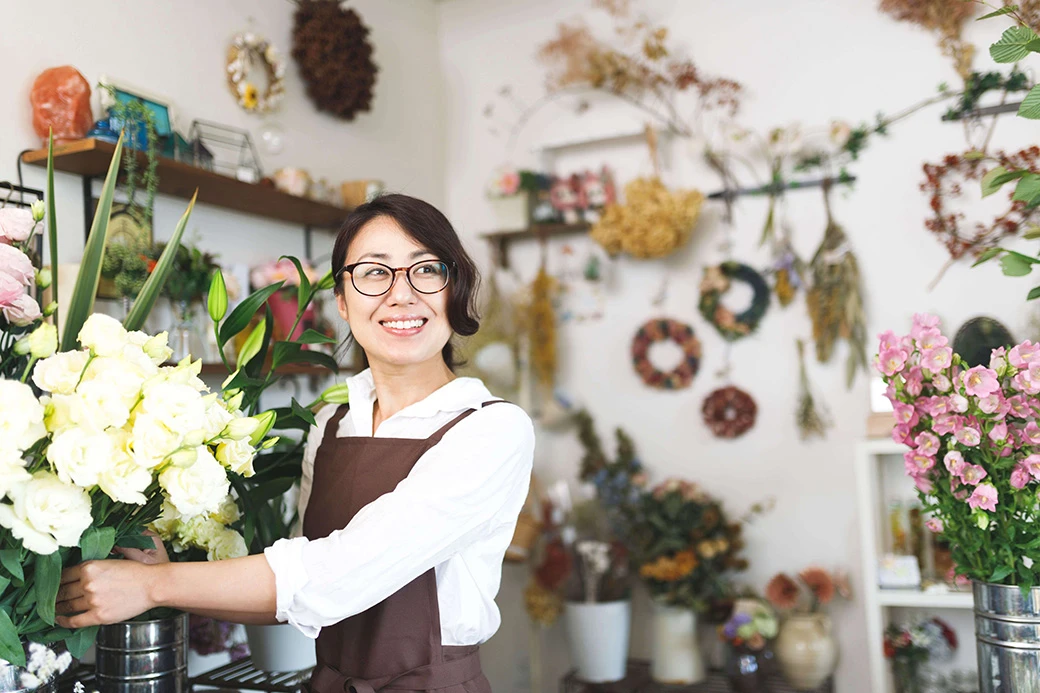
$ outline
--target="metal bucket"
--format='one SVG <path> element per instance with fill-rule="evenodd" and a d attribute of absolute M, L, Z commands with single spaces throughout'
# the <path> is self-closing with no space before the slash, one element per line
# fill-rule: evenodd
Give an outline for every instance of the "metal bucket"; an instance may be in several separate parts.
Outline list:
<path fill-rule="evenodd" d="M 188 688 L 187 665 L 188 614 L 184 613 L 170 618 L 136 622 L 126 622 L 100 627 L 96 642 L 96 672 L 99 689 L 103 693 L 184 693 Z"/>
<path fill-rule="evenodd" d="M 1040 691 L 1040 587 L 1035 587 L 1024 595 L 1019 587 L 973 582 L 975 624 L 980 693 L 1021 693 L 1027 691 Z"/>

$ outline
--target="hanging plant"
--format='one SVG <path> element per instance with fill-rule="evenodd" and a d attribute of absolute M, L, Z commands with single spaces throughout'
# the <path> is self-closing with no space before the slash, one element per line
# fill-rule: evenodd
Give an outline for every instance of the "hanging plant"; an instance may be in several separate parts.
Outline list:
<path fill-rule="evenodd" d="M 555 378 L 557 362 L 556 343 L 556 318 L 553 306 L 553 297 L 558 287 L 556 280 L 547 273 L 543 264 L 540 268 L 531 288 L 532 296 L 528 319 L 532 358 L 532 367 L 539 383 L 551 391 Z"/>
<path fill-rule="evenodd" d="M 256 113 L 266 113 L 276 108 L 284 95 L 284 81 L 285 65 L 281 57 L 269 41 L 250 32 L 235 34 L 228 48 L 225 70 L 229 89 L 240 107 L 249 112 Z M 253 70 L 258 68 L 263 71 L 264 77 L 261 83 L 253 74 Z M 261 90 L 260 83 L 267 86 Z"/>
<path fill-rule="evenodd" d="M 373 48 L 368 39 L 369 30 L 354 10 L 341 7 L 337 0 L 297 0 L 297 9 L 294 16 L 292 55 L 296 61 L 308 95 L 319 110 L 349 121 L 353 120 L 358 113 L 370 111 L 374 86 L 378 69 L 372 59 Z"/>
<path fill-rule="evenodd" d="M 977 10 L 975 3 L 944 0 L 881 0 L 879 10 L 899 21 L 905 21 L 916 24 L 939 35 L 939 45 L 943 54 L 953 60 L 955 68 L 959 75 L 966 80 L 970 73 L 975 50 L 973 45 L 963 39 L 961 35 L 965 23 Z"/>
<path fill-rule="evenodd" d="M 703 403 L 702 410 L 703 420 L 716 437 L 730 439 L 741 436 L 754 426 L 757 416 L 757 405 L 751 395 L 734 386 L 727 386 L 711 392 Z"/>
<path fill-rule="evenodd" d="M 826 414 L 826 408 L 819 408 L 811 390 L 805 361 L 803 340 L 798 339 L 797 344 L 799 367 L 800 390 L 796 412 L 796 420 L 802 440 L 806 440 L 815 436 L 821 438 L 825 437 L 826 429 L 832 424 Z"/>
<path fill-rule="evenodd" d="M 728 341 L 735 341 L 750 334 L 757 328 L 769 305 L 770 290 L 762 275 L 748 265 L 732 261 L 728 261 L 716 266 L 706 268 L 700 286 L 699 310 L 703 317 L 716 327 L 721 336 Z M 731 286 L 732 281 L 740 281 L 749 285 L 753 292 L 752 304 L 738 315 L 722 304 L 722 298 Z"/>
<path fill-rule="evenodd" d="M 127 134 L 127 145 L 123 151 L 122 166 L 124 173 L 124 183 L 128 207 L 139 214 L 144 226 L 151 226 L 155 198 L 158 187 L 158 136 L 152 111 L 139 99 L 117 100 L 113 87 L 101 83 L 100 88 L 106 90 L 112 102 L 108 109 L 108 117 L 113 126 L 124 129 Z M 147 163 L 143 173 L 139 172 L 138 153 L 142 148 L 145 152 Z M 139 187 L 143 187 L 146 196 L 144 206 L 138 203 L 136 197 Z"/>
<path fill-rule="evenodd" d="M 649 320 L 638 330 L 632 342 L 631 349 L 633 365 L 645 383 L 652 387 L 663 389 L 680 389 L 688 387 L 698 371 L 701 354 L 701 345 L 690 326 L 671 319 L 662 319 Z M 654 367 L 649 361 L 648 354 L 651 344 L 671 339 L 683 351 L 683 358 L 677 366 L 669 371 L 662 371 Z"/>

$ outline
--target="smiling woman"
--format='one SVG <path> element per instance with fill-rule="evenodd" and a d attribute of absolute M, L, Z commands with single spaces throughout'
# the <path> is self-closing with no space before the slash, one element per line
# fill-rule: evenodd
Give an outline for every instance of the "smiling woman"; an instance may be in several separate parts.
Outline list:
<path fill-rule="evenodd" d="M 160 545 L 155 552 L 121 550 L 131 561 L 92 561 L 66 571 L 58 598 L 61 624 L 74 627 L 122 620 L 159 604 L 227 620 L 251 623 L 287 622 L 316 640 L 317 664 L 310 686 L 315 693 L 381 690 L 486 693 L 491 689 L 481 670 L 477 647 L 493 635 L 502 621 L 494 601 L 500 583 L 502 562 L 528 491 L 534 443 L 531 421 L 521 408 L 495 399 L 479 379 L 454 376 L 453 334 L 472 335 L 479 327 L 473 303 L 480 277 L 449 221 L 431 205 L 404 195 L 386 195 L 356 208 L 344 223 L 334 247 L 332 264 L 338 308 L 371 367 L 347 381 L 350 405 L 326 407 L 317 414 L 303 462 L 297 537 L 276 542 L 263 555 L 208 563 L 168 563 Z"/>

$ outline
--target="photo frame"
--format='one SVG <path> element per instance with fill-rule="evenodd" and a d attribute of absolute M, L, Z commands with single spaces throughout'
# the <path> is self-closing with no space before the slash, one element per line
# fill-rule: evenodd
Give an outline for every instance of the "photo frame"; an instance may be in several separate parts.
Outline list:
<path fill-rule="evenodd" d="M 123 103 L 134 100 L 142 102 L 151 112 L 155 122 L 156 132 L 160 138 L 169 137 L 175 133 L 177 122 L 176 111 L 169 99 L 145 89 L 140 88 L 107 75 L 100 75 L 98 82 L 100 87 L 97 91 L 100 109 L 106 112 L 109 108 L 117 103 Z M 107 88 L 111 88 L 113 93 L 109 93 Z"/>

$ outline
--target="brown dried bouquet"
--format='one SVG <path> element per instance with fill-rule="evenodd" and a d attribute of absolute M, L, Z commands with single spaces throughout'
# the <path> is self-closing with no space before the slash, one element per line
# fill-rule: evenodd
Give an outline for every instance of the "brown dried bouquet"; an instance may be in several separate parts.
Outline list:
<path fill-rule="evenodd" d="M 961 35 L 965 23 L 976 11 L 975 3 L 952 0 L 880 0 L 879 10 L 899 21 L 907 21 L 939 34 L 939 44 L 943 54 L 953 59 L 956 70 L 963 79 L 967 80 L 971 74 L 971 65 L 975 50 L 974 46 L 963 39 Z"/>
<path fill-rule="evenodd" d="M 607 206 L 601 219 L 592 229 L 591 235 L 611 256 L 623 252 L 638 258 L 660 258 L 668 255 L 681 246 L 688 240 L 698 219 L 704 199 L 703 193 L 695 190 L 670 190 L 656 177 L 638 178 L 625 185 L 625 204 L 614 204 Z"/>

